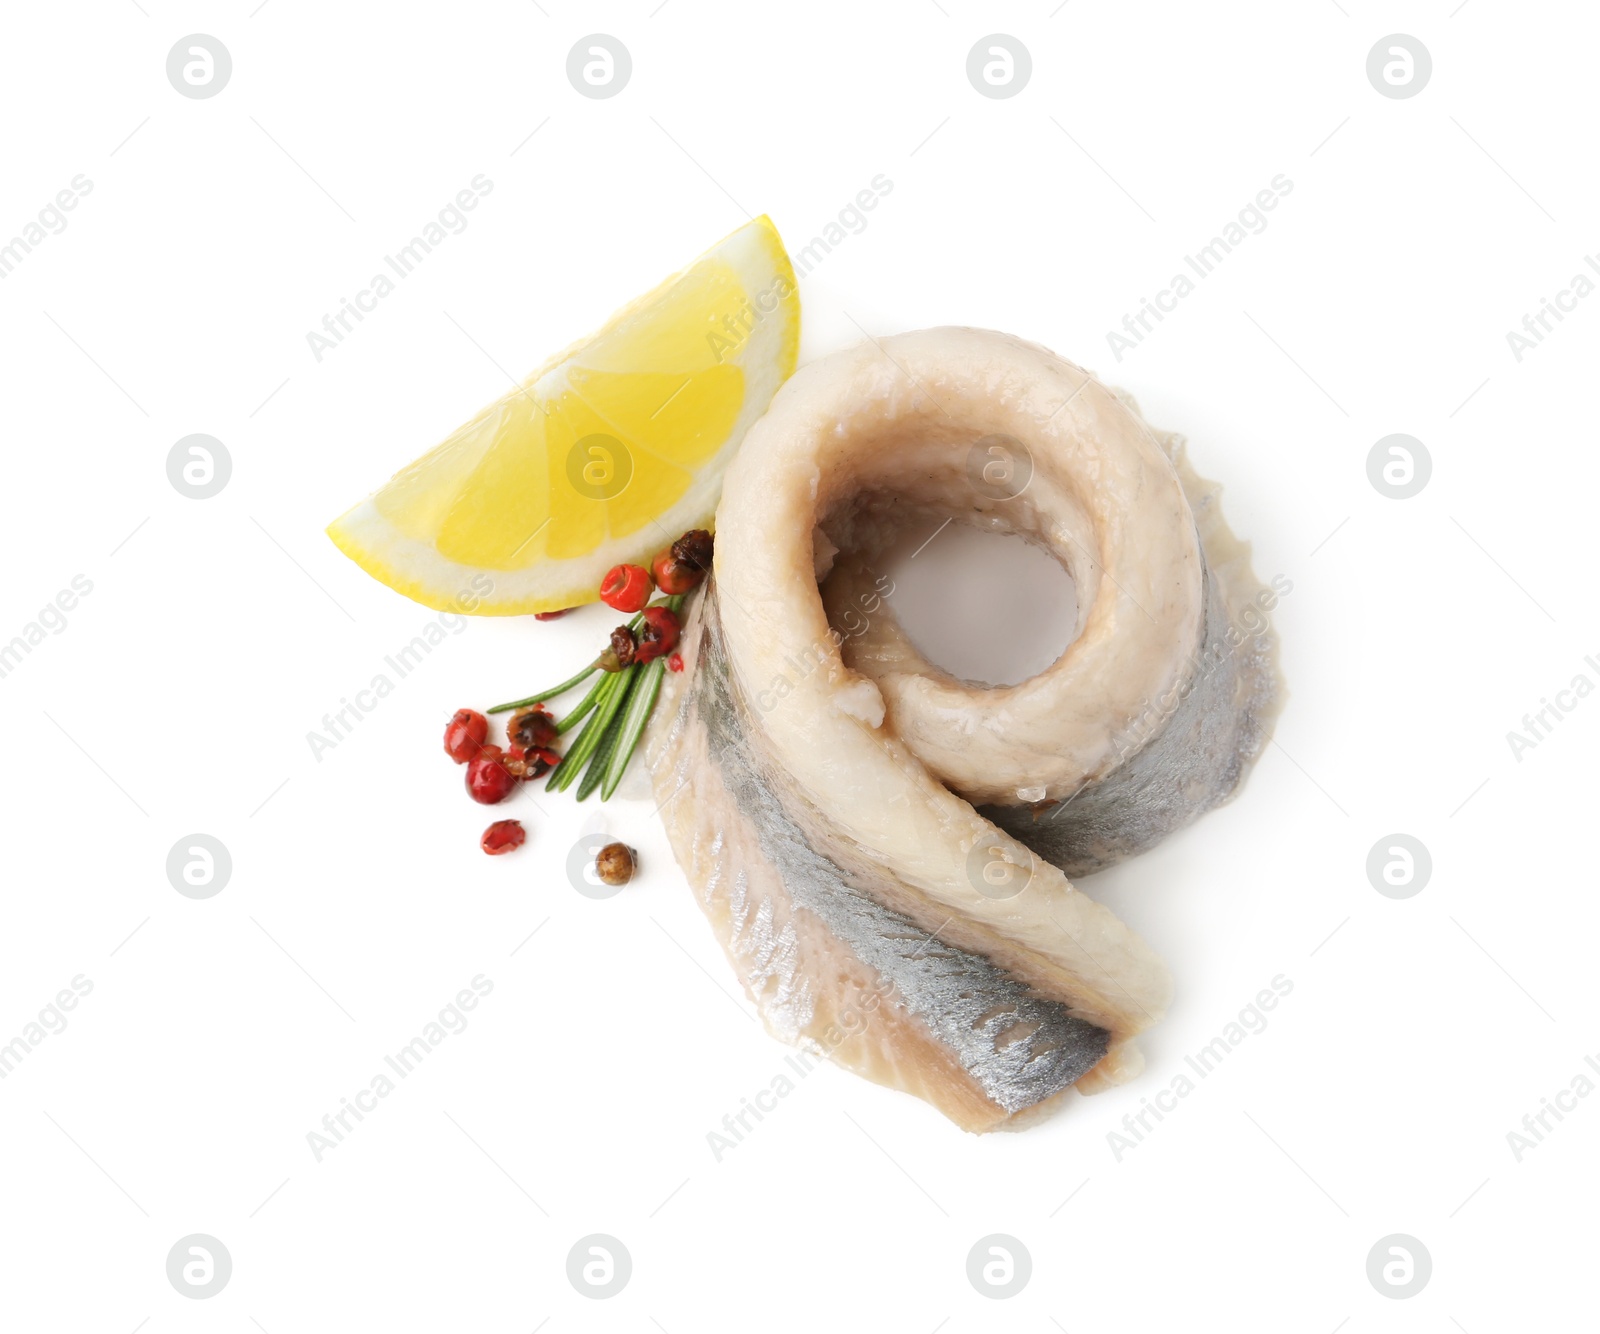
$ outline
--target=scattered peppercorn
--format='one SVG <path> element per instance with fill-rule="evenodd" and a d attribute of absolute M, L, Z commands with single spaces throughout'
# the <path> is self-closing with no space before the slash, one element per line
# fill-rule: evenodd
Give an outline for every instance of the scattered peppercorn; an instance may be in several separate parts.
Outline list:
<path fill-rule="evenodd" d="M 557 737 L 556 720 L 542 704 L 520 710 L 513 714 L 507 725 L 507 739 L 510 744 L 525 749 L 547 748 L 553 746 Z"/>
<path fill-rule="evenodd" d="M 670 595 L 680 595 L 688 593 L 702 582 L 711 566 L 714 539 L 706 531 L 696 529 L 684 534 L 667 549 L 657 554 L 653 559 L 651 567 L 652 576 L 661 592 Z"/>
<path fill-rule="evenodd" d="M 605 884 L 619 886 L 628 884 L 636 871 L 636 853 L 622 842 L 613 842 L 601 848 L 596 856 L 595 867 L 598 878 Z"/>
<path fill-rule="evenodd" d="M 614 567 L 607 573 L 600 585 L 599 594 L 601 600 L 616 610 L 631 614 L 640 611 L 648 602 L 651 592 L 650 574 L 642 567 L 630 564 L 623 564 Z"/>
<path fill-rule="evenodd" d="M 712 569 L 714 550 L 714 538 L 706 529 L 694 529 L 685 533 L 672 544 L 671 555 L 682 564 L 699 571 L 702 577 Z"/>
<path fill-rule="evenodd" d="M 648 663 L 674 649 L 677 644 L 681 627 L 677 615 L 666 606 L 650 606 L 642 613 L 643 619 L 633 660 L 642 663 Z"/>
<path fill-rule="evenodd" d="M 638 641 L 633 631 L 627 625 L 617 627 L 611 632 L 609 645 L 597 661 L 603 670 L 610 672 L 619 671 L 627 667 L 637 660 Z"/>
<path fill-rule="evenodd" d="M 699 584 L 703 576 L 701 572 L 677 560 L 670 550 L 664 550 L 654 557 L 651 564 L 652 577 L 662 593 L 669 595 L 680 595 L 690 591 Z"/>
<path fill-rule="evenodd" d="M 481 837 L 480 846 L 485 853 L 491 856 L 503 855 L 521 846 L 526 840 L 526 832 L 520 821 L 513 819 L 505 819 L 493 823 L 486 829 Z"/>
<path fill-rule="evenodd" d="M 484 715 L 472 709 L 459 709 L 450 719 L 444 735 L 444 750 L 458 764 L 468 763 L 477 753 L 487 737 L 488 723 Z"/>
<path fill-rule="evenodd" d="M 511 795 L 517 780 L 506 766 L 501 747 L 490 745 L 482 747 L 477 755 L 468 762 L 465 775 L 466 790 L 473 799 L 482 804 L 497 804 Z"/>
<path fill-rule="evenodd" d="M 552 749 L 539 747 L 528 748 L 513 744 L 504 761 L 505 766 L 514 777 L 528 782 L 544 776 L 560 762 L 561 755 Z"/>

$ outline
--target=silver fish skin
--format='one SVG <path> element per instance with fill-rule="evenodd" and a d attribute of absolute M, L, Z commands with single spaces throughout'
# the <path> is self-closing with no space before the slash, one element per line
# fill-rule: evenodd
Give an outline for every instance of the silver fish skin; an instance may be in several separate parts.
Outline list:
<path fill-rule="evenodd" d="M 681 862 L 706 872 L 698 895 L 768 1027 L 784 1041 L 801 1041 L 870 1077 L 903 1087 L 912 1059 L 930 1066 L 915 1075 L 918 1091 L 955 1118 L 985 1129 L 1055 1098 L 1100 1063 L 1110 1046 L 1110 1032 L 1041 996 L 982 956 L 943 943 L 935 930 L 879 903 L 852 872 L 818 849 L 778 796 L 787 785 L 763 755 L 749 700 L 731 679 L 713 586 L 697 598 L 679 645 L 686 665 L 657 709 L 667 724 L 653 730 L 648 747 L 658 795 Z M 829 991 L 839 958 L 858 960 L 870 974 L 848 983 L 843 1001 Z"/>

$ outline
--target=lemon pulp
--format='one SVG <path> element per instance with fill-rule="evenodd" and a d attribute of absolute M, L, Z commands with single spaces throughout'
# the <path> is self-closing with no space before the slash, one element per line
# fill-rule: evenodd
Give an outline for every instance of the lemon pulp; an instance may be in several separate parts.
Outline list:
<path fill-rule="evenodd" d="M 555 358 L 330 526 L 334 542 L 380 581 L 431 607 L 500 615 L 549 610 L 594 600 L 603 573 L 621 561 L 643 562 L 689 527 L 708 525 L 720 492 L 721 475 L 737 444 L 796 365 L 799 303 L 792 269 L 774 226 L 764 217 L 738 230 L 686 269 L 616 315 L 599 333 Z"/>

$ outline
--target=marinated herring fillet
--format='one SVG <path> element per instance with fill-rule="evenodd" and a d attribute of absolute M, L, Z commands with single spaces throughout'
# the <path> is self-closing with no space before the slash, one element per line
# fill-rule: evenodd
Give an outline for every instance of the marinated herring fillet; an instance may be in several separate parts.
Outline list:
<path fill-rule="evenodd" d="M 653 779 L 674 850 L 738 975 L 775 1036 L 818 1046 L 847 1069 L 924 1098 L 969 1131 L 1030 1121 L 1074 1087 L 1088 1093 L 1131 1077 L 1143 1066 L 1133 1038 L 1163 1015 L 1171 989 L 1164 966 L 1131 930 L 1067 880 L 1135 854 L 1232 795 L 1265 743 L 1282 689 L 1262 609 L 1271 604 L 1218 512 L 1215 489 L 1188 470 L 1175 437 L 1157 438 L 1129 402 L 1051 352 L 1002 333 L 939 328 L 890 338 L 813 363 L 784 385 L 730 466 L 719 511 L 714 575 L 694 604 L 681 641 L 686 671 L 670 675 L 647 740 Z M 1012 687 L 960 682 L 927 662 L 895 622 L 874 563 L 908 524 L 931 530 L 945 518 L 1019 535 L 1049 550 L 1074 577 L 1080 603 L 1075 638 L 1051 668 Z"/>

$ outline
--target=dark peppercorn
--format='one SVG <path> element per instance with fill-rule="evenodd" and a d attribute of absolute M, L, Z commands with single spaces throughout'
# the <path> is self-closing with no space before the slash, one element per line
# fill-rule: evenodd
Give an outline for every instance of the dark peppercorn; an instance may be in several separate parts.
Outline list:
<path fill-rule="evenodd" d="M 537 705 L 530 708 L 520 710 L 513 714 L 507 725 L 507 742 L 527 750 L 553 747 L 557 737 L 556 720 L 544 706 Z"/>
<path fill-rule="evenodd" d="M 502 763 L 515 777 L 528 781 L 542 777 L 549 772 L 560 762 L 561 756 L 551 748 L 526 748 L 513 744 Z"/>
<path fill-rule="evenodd" d="M 712 535 L 704 529 L 694 529 L 685 533 L 672 544 L 671 553 L 675 560 L 704 574 L 709 572 L 712 566 L 714 550 L 714 540 Z"/>
<path fill-rule="evenodd" d="M 636 868 L 636 854 L 622 842 L 613 842 L 601 848 L 597 854 L 595 863 L 597 876 L 603 883 L 614 886 L 626 885 L 634 875 Z"/>
<path fill-rule="evenodd" d="M 637 651 L 637 640 L 633 631 L 626 624 L 615 628 L 611 633 L 608 653 L 609 659 L 615 661 L 616 667 L 605 664 L 606 670 L 619 670 L 632 664 L 635 659 Z"/>

